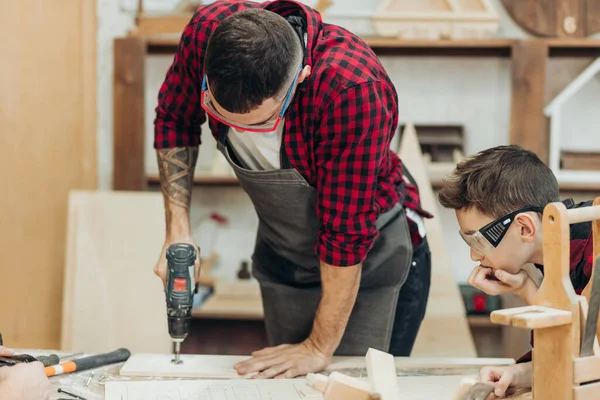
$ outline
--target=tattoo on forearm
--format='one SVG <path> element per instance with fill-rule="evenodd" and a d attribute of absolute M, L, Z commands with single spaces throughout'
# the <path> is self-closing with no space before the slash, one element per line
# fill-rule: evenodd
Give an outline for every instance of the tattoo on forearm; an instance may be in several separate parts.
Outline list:
<path fill-rule="evenodd" d="M 157 150 L 157 154 L 161 183 L 161 187 L 163 194 L 172 204 L 189 209 L 193 184 L 194 171 L 198 155 L 198 147 L 176 147 L 178 148 L 164 149 Z"/>

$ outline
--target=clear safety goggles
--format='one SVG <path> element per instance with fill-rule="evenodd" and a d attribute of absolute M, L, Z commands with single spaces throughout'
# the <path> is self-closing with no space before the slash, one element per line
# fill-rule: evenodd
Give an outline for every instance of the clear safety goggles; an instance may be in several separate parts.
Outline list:
<path fill-rule="evenodd" d="M 293 92 L 300 73 L 302 70 L 302 64 L 297 72 L 293 82 L 288 90 L 280 112 L 277 118 L 260 124 L 252 125 L 241 124 L 225 117 L 218 112 L 214 106 L 208 88 L 206 75 L 203 77 L 201 93 L 201 106 L 210 116 L 221 123 L 240 131 L 257 132 L 270 132 L 276 130 L 283 119 L 285 112 L 291 101 Z"/>
<path fill-rule="evenodd" d="M 465 233 L 459 231 L 460 235 L 472 250 L 483 256 L 487 255 L 495 248 L 496 248 L 503 238 L 517 215 L 524 212 L 530 211 L 534 211 L 539 213 L 543 213 L 543 207 L 534 206 L 530 206 L 512 212 L 495 220 L 473 233 Z"/>

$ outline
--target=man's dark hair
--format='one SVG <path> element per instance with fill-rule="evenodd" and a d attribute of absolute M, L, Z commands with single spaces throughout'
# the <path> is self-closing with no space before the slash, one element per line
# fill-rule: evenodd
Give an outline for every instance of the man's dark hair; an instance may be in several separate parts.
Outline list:
<path fill-rule="evenodd" d="M 262 104 L 264 100 L 273 97 L 278 99 L 283 98 L 292 83 L 302 61 L 303 51 L 300 39 L 291 26 L 284 18 L 272 12 L 262 9 L 250 9 L 235 13 L 221 22 L 210 36 L 204 61 L 204 69 L 211 93 L 220 106 L 232 113 L 247 113 Z"/>
<path fill-rule="evenodd" d="M 438 198 L 442 206 L 456 210 L 474 208 L 484 214 L 493 218 L 497 218 L 524 207 L 533 206 L 545 207 L 549 203 L 559 201 L 559 190 L 557 180 L 550 168 L 534 153 L 515 145 L 493 147 L 480 152 L 474 156 L 458 163 L 451 176 L 443 182 Z"/>

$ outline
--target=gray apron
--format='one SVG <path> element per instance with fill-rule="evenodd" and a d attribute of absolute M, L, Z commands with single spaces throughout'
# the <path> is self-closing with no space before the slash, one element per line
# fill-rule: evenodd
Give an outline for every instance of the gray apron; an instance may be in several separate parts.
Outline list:
<path fill-rule="evenodd" d="M 233 169 L 242 187 L 253 203 L 259 219 L 259 224 L 253 257 L 252 273 L 260 285 L 265 317 L 265 324 L 270 345 L 302 343 L 309 336 L 321 296 L 320 277 L 320 262 L 314 251 L 320 224 L 316 214 L 316 189 L 309 185 L 302 175 L 291 166 L 284 148 L 285 140 L 283 136 L 280 152 L 281 170 L 249 170 L 242 167 L 227 140 L 228 128 L 223 126 L 218 133 L 218 147 Z M 376 226 L 380 233 L 363 264 L 359 293 L 342 340 L 335 355 L 364 356 L 369 347 L 385 351 L 389 349 L 399 291 L 407 277 L 412 257 L 412 246 L 404 209 L 399 203 L 390 210 L 378 217 Z"/>

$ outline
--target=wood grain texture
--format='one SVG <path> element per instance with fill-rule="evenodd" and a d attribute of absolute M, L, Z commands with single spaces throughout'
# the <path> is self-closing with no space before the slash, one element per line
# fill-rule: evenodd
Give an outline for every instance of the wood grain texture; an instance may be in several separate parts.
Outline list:
<path fill-rule="evenodd" d="M 74 188 L 94 188 L 96 184 L 96 125 L 95 121 L 96 59 L 95 1 L 66 0 L 50 4 L 34 0 L 23 0 L 3 3 L 0 33 L 3 37 L 0 67 L 0 143 L 5 153 L 0 164 L 3 174 L 0 206 L 4 212 L 0 226 L 0 240 L 3 249 L 0 273 L 2 284 L 2 301 L 0 307 L 0 327 L 6 345 L 13 347 L 58 348 L 60 339 L 61 303 L 68 192 Z"/>
<path fill-rule="evenodd" d="M 143 39 L 133 36 L 121 39 L 116 39 L 114 43 L 114 76 L 113 109 L 114 126 L 113 133 L 114 137 L 113 190 L 145 190 L 147 182 L 145 178 L 144 161 L 145 129 L 144 112 L 145 62 L 146 44 Z"/>
<path fill-rule="evenodd" d="M 543 107 L 546 73 L 546 65 L 548 54 L 548 46 L 544 41 L 535 39 L 515 42 L 512 51 L 512 75 L 511 110 L 510 143 L 519 145 L 534 152 L 543 160 L 547 162 L 548 158 L 549 141 L 545 129 Z"/>
<path fill-rule="evenodd" d="M 502 0 L 503 6 L 514 21 L 522 28 L 532 34 L 538 36 L 555 36 L 557 31 L 556 8 L 558 0 L 547 0 L 543 1 L 535 0 Z"/>
<path fill-rule="evenodd" d="M 587 17 L 586 26 L 587 24 L 587 34 L 589 35 L 594 34 L 600 32 L 600 0 L 588 0 L 586 4 L 585 14 Z"/>
<path fill-rule="evenodd" d="M 543 245 L 544 255 L 545 277 L 536 296 L 536 306 L 549 307 L 572 312 L 574 324 L 534 330 L 533 369 L 533 397 L 539 399 L 548 399 L 555 398 L 563 400 L 573 400 L 573 358 L 579 354 L 580 342 L 579 319 L 579 303 L 569 277 L 569 251 L 570 239 L 569 226 L 566 208 L 563 203 L 552 203 L 545 207 L 543 218 L 544 241 Z"/>

